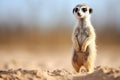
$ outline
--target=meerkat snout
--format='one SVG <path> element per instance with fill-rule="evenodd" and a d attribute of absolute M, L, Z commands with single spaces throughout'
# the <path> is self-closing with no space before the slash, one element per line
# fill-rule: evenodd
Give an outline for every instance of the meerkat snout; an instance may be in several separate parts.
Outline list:
<path fill-rule="evenodd" d="M 93 11 L 92 8 L 88 7 L 90 6 L 84 5 L 79 5 L 81 4 L 77 5 L 73 10 L 73 13 L 76 17 L 77 18 L 79 19 L 89 17 Z"/>

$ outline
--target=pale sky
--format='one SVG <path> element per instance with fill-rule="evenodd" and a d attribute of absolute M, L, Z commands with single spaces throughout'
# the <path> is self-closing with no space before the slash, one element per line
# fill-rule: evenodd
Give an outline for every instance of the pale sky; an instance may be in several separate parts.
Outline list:
<path fill-rule="evenodd" d="M 45 26 L 49 24 L 49 25 L 53 25 L 56 23 L 54 23 L 55 21 L 58 22 L 62 19 L 63 19 L 63 21 L 67 19 L 71 22 L 73 21 L 74 23 L 75 19 L 72 13 L 72 8 L 73 10 L 74 6 L 80 3 L 84 3 L 90 5 L 93 9 L 94 11 L 92 20 L 95 21 L 97 22 L 95 23 L 104 23 L 107 19 L 109 15 L 113 17 L 109 18 L 109 19 L 114 18 L 114 12 L 116 16 L 116 18 L 114 19 L 120 20 L 120 15 L 119 17 L 120 9 L 120 0 L 0 0 L 0 23 L 6 23 L 6 22 L 11 24 L 17 22 L 22 22 L 20 23 L 26 24 L 28 22 L 32 21 L 36 24 L 41 24 Z M 109 6 L 112 8 L 106 8 L 107 5 L 108 7 L 111 2 L 112 4 L 112 6 Z M 108 9 L 110 9 L 110 12 L 108 12 Z M 113 11 L 116 10 L 116 12 Z M 119 24 L 118 22 L 117 24 Z M 47 27 L 49 27 L 48 25 Z"/>

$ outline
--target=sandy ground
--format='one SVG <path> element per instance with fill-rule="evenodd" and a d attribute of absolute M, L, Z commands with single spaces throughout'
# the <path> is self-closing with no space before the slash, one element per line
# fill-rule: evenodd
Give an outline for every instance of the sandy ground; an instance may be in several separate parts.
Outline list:
<path fill-rule="evenodd" d="M 56 48 L 39 48 L 35 49 L 31 48 L 20 48 L 14 47 L 4 48 L 0 48 L 0 80 L 120 80 L 120 65 L 119 61 L 120 61 L 119 55 L 120 56 L 119 52 L 119 48 L 117 45 L 116 47 L 110 46 L 106 48 L 106 47 L 103 48 L 99 46 L 98 49 L 98 53 L 96 63 L 96 67 L 94 72 L 90 74 L 85 72 L 77 73 L 75 73 L 71 64 L 71 62 L 72 50 L 70 46 L 67 49 L 65 45 L 64 47 L 53 50 Z M 100 65 L 102 66 L 99 66 Z"/>
<path fill-rule="evenodd" d="M 71 73 L 68 71 L 64 69 L 57 69 L 52 71 L 46 70 L 48 71 L 38 70 L 26 70 L 20 69 L 12 70 L 12 69 L 4 71 L 0 71 L 0 80 L 120 80 L 120 68 L 118 69 L 111 68 L 107 67 L 98 67 L 95 72 L 94 72 L 90 74 L 86 73 L 76 74 Z"/>

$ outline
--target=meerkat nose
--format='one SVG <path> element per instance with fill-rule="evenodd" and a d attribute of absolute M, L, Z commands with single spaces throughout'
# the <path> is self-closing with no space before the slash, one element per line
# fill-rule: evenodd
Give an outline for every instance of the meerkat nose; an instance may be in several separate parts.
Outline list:
<path fill-rule="evenodd" d="M 75 8 L 75 12 L 78 12 L 80 10 L 77 8 Z"/>
<path fill-rule="evenodd" d="M 77 15 L 80 16 L 82 15 L 78 12 Z"/>

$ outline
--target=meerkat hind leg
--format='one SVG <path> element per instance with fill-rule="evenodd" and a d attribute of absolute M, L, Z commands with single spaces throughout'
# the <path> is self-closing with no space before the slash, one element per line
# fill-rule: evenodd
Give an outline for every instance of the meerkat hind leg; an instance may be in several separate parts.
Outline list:
<path fill-rule="evenodd" d="M 94 65 L 92 61 L 88 60 L 84 65 L 84 66 L 86 69 L 88 73 L 92 73 L 94 70 Z"/>
<path fill-rule="evenodd" d="M 77 63 L 73 62 L 72 63 L 72 64 L 76 72 L 79 72 L 80 67 L 79 67 Z"/>
<path fill-rule="evenodd" d="M 82 63 L 83 62 L 79 61 L 79 55 L 78 57 L 77 53 L 74 52 L 73 59 L 72 60 L 72 64 L 76 72 L 80 72 L 79 71 L 82 65 Z"/>

